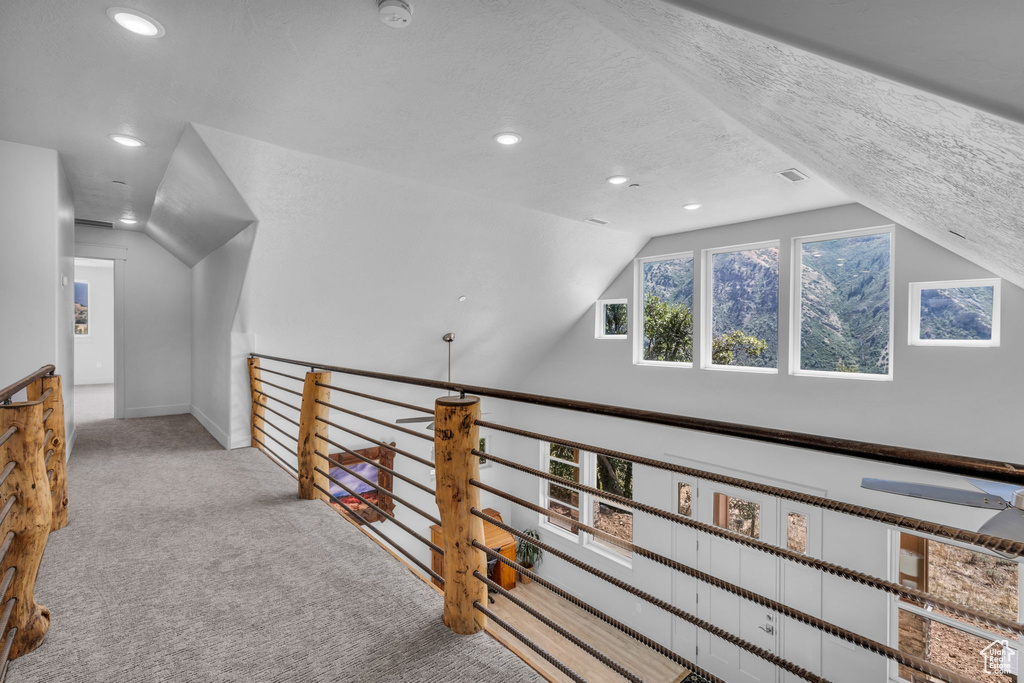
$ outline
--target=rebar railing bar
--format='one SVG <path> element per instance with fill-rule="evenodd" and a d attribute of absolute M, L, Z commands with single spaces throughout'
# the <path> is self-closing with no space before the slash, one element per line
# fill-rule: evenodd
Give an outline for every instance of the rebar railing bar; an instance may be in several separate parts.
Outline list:
<path fill-rule="evenodd" d="M 0 485 L 2 485 L 17 465 L 17 461 L 10 461 L 4 468 L 0 473 Z"/>
<path fill-rule="evenodd" d="M 12 531 L 8 531 L 2 543 L 0 543 L 0 563 L 3 562 L 16 534 Z"/>
<path fill-rule="evenodd" d="M 5 521 L 13 506 L 17 501 L 17 495 L 12 493 L 8 498 L 2 509 L 0 509 L 0 526 Z M 5 594 L 0 591 L 0 599 Z"/>
<path fill-rule="evenodd" d="M 384 495 L 401 503 L 410 509 L 416 512 L 429 521 L 440 526 L 442 521 L 391 491 L 373 482 L 328 456 L 322 453 L 318 450 L 314 449 L 314 453 L 328 462 L 338 467 L 347 473 L 373 488 Z"/>
<path fill-rule="evenodd" d="M 12 581 L 17 570 L 16 566 L 10 566 L 4 573 L 3 579 L 0 582 L 0 599 L 6 595 Z M 0 627 L 0 634 L 2 634 L 4 629 Z M 2 626 L 6 627 L 6 623 Z"/>
<path fill-rule="evenodd" d="M 44 436 L 44 443 L 49 443 L 52 437 L 53 437 L 54 431 L 53 429 L 48 429 L 50 430 L 47 430 Z"/>
<path fill-rule="evenodd" d="M 259 372 L 268 372 L 273 374 L 291 379 L 300 382 L 305 382 L 304 378 L 284 373 L 274 370 L 260 366 L 258 366 L 254 369 Z M 259 379 L 262 381 L 262 378 Z"/>
<path fill-rule="evenodd" d="M 385 541 L 393 548 L 401 553 L 429 576 L 437 581 L 443 586 L 445 582 L 444 578 L 429 568 L 402 546 L 394 541 L 378 528 L 371 524 L 364 524 L 368 528 Z M 351 515 L 355 517 L 359 517 L 359 513 L 314 482 L 314 487 L 316 488 L 340 505 Z"/>
<path fill-rule="evenodd" d="M 356 391 L 332 385 L 324 384 L 317 382 L 317 386 L 376 401 L 404 408 L 409 410 L 416 411 L 432 415 L 435 414 L 433 410 L 395 400 Z"/>
<path fill-rule="evenodd" d="M 798 502 L 856 517 L 974 545 L 1008 555 L 1024 555 L 1024 543 L 918 519 L 790 490 L 689 467 L 669 463 L 610 449 L 484 421 L 477 421 L 479 426 L 527 438 L 541 440 L 660 469 Z"/>
<path fill-rule="evenodd" d="M 276 464 L 289 474 L 289 475 L 298 480 L 298 470 L 283 460 L 280 455 L 277 454 L 268 447 L 259 439 L 253 438 L 254 441 L 261 446 L 260 450 L 272 460 Z"/>
<path fill-rule="evenodd" d="M 265 404 L 261 404 L 256 401 L 252 401 L 253 405 L 256 405 L 262 407 L 294 425 L 301 428 L 300 422 L 288 417 L 276 410 Z M 258 418 L 265 421 L 265 418 Z"/>
<path fill-rule="evenodd" d="M 428 467 L 434 470 L 435 465 L 433 462 L 390 444 L 381 441 L 359 432 L 343 426 L 335 422 L 318 417 L 317 420 L 354 436 L 364 439 L 376 445 L 387 449 L 411 459 Z"/>
<path fill-rule="evenodd" d="M 436 495 L 435 491 L 412 478 L 398 472 L 366 457 L 328 438 L 314 432 L 314 436 L 329 444 L 341 449 L 347 453 L 388 473 L 414 486 L 431 495 Z"/>
<path fill-rule="evenodd" d="M 274 428 L 283 435 L 298 443 L 299 442 L 298 437 L 292 434 L 276 424 L 270 420 L 262 419 L 261 421 L 266 425 L 268 425 Z"/>
<path fill-rule="evenodd" d="M 522 540 L 526 540 L 554 556 L 643 600 L 712 634 L 812 683 L 827 683 L 825 679 L 796 665 L 763 648 L 759 647 L 665 601 L 641 590 L 537 539 L 532 538 L 477 509 L 473 508 L 470 513 Z"/>
<path fill-rule="evenodd" d="M 7 632 L 2 649 L 0 649 L 0 662 L 3 662 L 3 670 L 0 676 L 5 678 L 8 670 L 10 653 L 13 642 L 18 632 L 18 627 L 11 627 L 9 631 Z"/>
<path fill-rule="evenodd" d="M 522 506 L 550 517 L 557 517 L 579 529 L 629 550 L 635 554 L 668 567 L 714 587 L 811 626 L 823 632 L 854 644 L 864 649 L 948 683 L 977 683 L 954 672 L 898 650 L 759 594 L 731 583 L 638 545 L 625 541 L 594 527 L 559 514 L 471 479 L 470 483 L 483 490 L 493 493 Z"/>
<path fill-rule="evenodd" d="M 504 466 L 545 479 L 559 486 L 585 492 L 625 507 L 633 509 L 731 541 L 837 576 L 883 591 L 909 601 L 930 605 L 960 617 L 976 620 L 990 626 L 1024 635 L 1024 624 L 983 612 L 967 606 L 861 572 L 850 569 L 739 534 L 612 493 L 552 475 L 543 471 L 474 449 L 474 454 Z"/>
<path fill-rule="evenodd" d="M 17 597 L 11 597 L 5 602 L 2 614 L 0 617 L 0 634 L 3 634 L 6 630 L 9 623 L 11 614 L 15 605 L 17 602 Z"/>
<path fill-rule="evenodd" d="M 253 357 L 318 368 L 322 370 L 465 393 L 530 404 L 649 423 L 830 453 L 858 458 L 1024 485 L 1024 468 L 1012 463 L 860 441 L 671 414 L 499 389 L 396 375 L 314 363 L 254 353 Z"/>
<path fill-rule="evenodd" d="M 726 682 L 650 638 L 601 611 L 584 601 L 552 583 L 520 564 L 503 556 L 497 551 L 474 539 L 473 545 L 493 558 L 583 610 L 651 649 L 702 677 L 710 683 L 726 683 Z"/>
<path fill-rule="evenodd" d="M 33 382 L 45 376 L 54 374 L 56 367 L 50 364 L 42 367 L 31 374 L 0 390 L 0 402 L 6 401 Z"/>
<path fill-rule="evenodd" d="M 3 435 L 0 435 L 0 446 L 3 446 L 18 430 L 17 426 L 11 426 L 5 431 Z"/>
<path fill-rule="evenodd" d="M 434 437 L 414 431 L 386 421 L 375 418 L 332 404 L 316 399 L 316 403 L 370 422 L 387 427 L 427 441 L 433 442 Z"/>
<path fill-rule="evenodd" d="M 352 496 L 365 505 L 371 508 L 386 519 L 405 531 L 417 540 L 426 545 L 432 550 L 443 556 L 444 550 L 418 533 L 410 527 L 399 520 L 393 515 L 384 510 L 332 476 L 318 467 L 314 467 L 315 471 L 325 476 L 332 482 L 343 489 Z"/>
<path fill-rule="evenodd" d="M 301 408 L 295 406 L 283 400 L 259 390 L 254 390 L 254 393 L 264 396 L 281 404 L 291 408 L 301 413 Z M 258 405 L 262 404 L 256 403 Z"/>
<path fill-rule="evenodd" d="M 254 424 L 253 427 L 260 432 L 283 448 L 288 452 L 291 447 L 285 444 L 275 437 L 267 432 L 259 426 Z"/>
<path fill-rule="evenodd" d="M 53 412 L 54 412 L 54 408 L 48 408 L 43 414 L 42 418 L 44 425 L 48 419 Z"/>
<path fill-rule="evenodd" d="M 50 461 L 55 451 L 54 449 L 50 449 L 47 453 L 45 458 L 44 461 L 44 467 L 48 467 Z"/>
<path fill-rule="evenodd" d="M 474 576 L 485 583 L 489 589 L 499 594 L 530 615 L 620 675 L 633 683 L 644 683 L 643 680 L 575 635 L 509 592 L 483 574 L 478 571 L 473 571 Z"/>
<path fill-rule="evenodd" d="M 587 681 L 578 674 L 515 628 L 492 611 L 475 601 L 473 606 L 490 620 L 495 623 L 547 661 L 559 671 L 576 683 L 587 683 Z"/>
<path fill-rule="evenodd" d="M 275 384 L 263 379 L 260 379 L 261 386 L 262 385 L 270 386 L 297 396 L 302 397 L 302 392 L 296 391 L 292 389 Z"/>

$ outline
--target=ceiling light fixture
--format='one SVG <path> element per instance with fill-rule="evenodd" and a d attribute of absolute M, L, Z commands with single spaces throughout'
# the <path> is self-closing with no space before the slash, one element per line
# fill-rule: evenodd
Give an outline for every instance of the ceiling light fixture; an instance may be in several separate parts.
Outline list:
<path fill-rule="evenodd" d="M 626 183 L 630 179 L 626 176 L 620 175 L 615 175 L 606 179 L 608 183 L 616 185 L 620 185 Z"/>
<path fill-rule="evenodd" d="M 460 295 L 458 299 L 459 302 L 464 302 L 467 300 L 467 296 L 464 295 Z"/>
<path fill-rule="evenodd" d="M 145 146 L 145 142 L 140 139 L 131 136 L 120 134 L 110 134 L 108 137 L 115 142 L 124 146 L 131 147 L 140 147 Z"/>
<path fill-rule="evenodd" d="M 137 220 L 133 218 L 129 217 L 122 217 L 121 222 L 127 225 L 133 225 L 137 223 Z"/>
<path fill-rule="evenodd" d="M 156 20 L 136 10 L 120 7 L 110 7 L 106 12 L 108 17 L 123 28 L 136 34 L 148 37 L 161 37 L 166 34 L 163 26 Z"/>
<path fill-rule="evenodd" d="M 513 132 L 502 132 L 494 136 L 494 140 L 498 143 L 502 145 L 508 146 L 517 144 L 522 141 L 522 136 L 519 135 Z"/>
<path fill-rule="evenodd" d="M 702 204 L 698 203 L 690 203 L 683 205 L 682 209 L 683 208 L 690 211 L 696 210 L 702 207 Z"/>

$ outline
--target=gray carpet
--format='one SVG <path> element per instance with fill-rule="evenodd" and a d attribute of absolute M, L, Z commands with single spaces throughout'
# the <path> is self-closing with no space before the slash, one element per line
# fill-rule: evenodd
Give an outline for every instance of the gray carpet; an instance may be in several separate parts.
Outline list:
<path fill-rule="evenodd" d="M 114 384 L 96 384 L 92 385 L 74 385 L 74 418 L 77 425 L 113 418 L 115 413 L 114 398 Z"/>
<path fill-rule="evenodd" d="M 322 502 L 297 500 L 294 481 L 255 449 L 224 451 L 190 415 L 130 420 L 107 420 L 83 424 L 69 466 L 70 526 L 50 535 L 36 590 L 37 601 L 51 609 L 53 623 L 41 648 L 11 663 L 8 683 L 299 681 L 534 682 L 543 680 L 513 654 L 485 633 L 458 637 L 442 626 L 440 597 Z"/>

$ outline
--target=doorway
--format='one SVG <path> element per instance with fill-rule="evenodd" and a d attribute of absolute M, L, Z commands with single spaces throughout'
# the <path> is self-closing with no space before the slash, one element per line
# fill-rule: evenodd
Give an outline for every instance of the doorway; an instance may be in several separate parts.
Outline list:
<path fill-rule="evenodd" d="M 76 258 L 74 290 L 74 361 L 75 421 L 80 424 L 115 418 L 115 306 L 114 261 L 109 259 Z"/>

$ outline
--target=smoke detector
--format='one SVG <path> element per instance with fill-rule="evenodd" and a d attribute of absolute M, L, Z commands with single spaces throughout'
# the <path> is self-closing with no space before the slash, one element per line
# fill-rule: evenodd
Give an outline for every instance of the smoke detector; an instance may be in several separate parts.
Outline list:
<path fill-rule="evenodd" d="M 378 5 L 379 14 L 382 22 L 386 25 L 393 28 L 401 28 L 407 26 L 411 22 L 412 14 L 412 7 L 404 0 L 379 0 Z"/>

